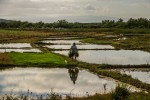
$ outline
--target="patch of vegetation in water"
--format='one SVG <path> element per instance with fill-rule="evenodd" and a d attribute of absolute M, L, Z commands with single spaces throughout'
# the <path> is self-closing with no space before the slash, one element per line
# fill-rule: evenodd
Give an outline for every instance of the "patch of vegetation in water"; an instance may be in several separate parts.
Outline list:
<path fill-rule="evenodd" d="M 8 53 L 8 54 L 14 63 L 15 64 L 22 65 L 26 65 L 30 64 L 28 65 L 32 64 L 30 65 L 35 64 L 52 64 L 61 65 L 65 64 L 65 58 L 62 58 L 64 57 L 48 52 L 50 53 L 18 53 L 12 52 L 14 53 Z"/>
<path fill-rule="evenodd" d="M 141 36 L 126 36 L 127 39 L 121 40 L 117 40 L 116 36 L 115 38 L 103 37 L 102 36 L 98 37 L 94 36 L 96 37 L 90 38 L 82 39 L 82 42 L 97 44 L 108 44 L 113 46 L 117 49 L 125 49 L 136 50 L 134 49 L 142 50 L 150 52 L 150 46 L 149 48 L 150 42 L 150 35 L 145 35 Z"/>

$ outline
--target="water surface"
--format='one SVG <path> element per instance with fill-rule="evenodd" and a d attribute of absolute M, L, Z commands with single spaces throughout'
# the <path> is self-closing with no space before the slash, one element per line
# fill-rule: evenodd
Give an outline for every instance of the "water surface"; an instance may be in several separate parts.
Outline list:
<path fill-rule="evenodd" d="M 51 89 L 55 92 L 60 94 L 63 95 L 67 94 L 71 94 L 75 96 L 86 96 L 87 94 L 92 95 L 96 93 L 100 93 L 109 92 L 113 89 L 115 88 L 116 84 L 117 84 L 115 80 L 107 78 L 99 78 L 98 76 L 91 73 L 85 70 L 65 69 L 54 68 L 50 69 L 34 68 L 12 68 L 14 69 L 1 70 L 0 73 L 0 81 L 1 79 L 0 86 L 0 94 L 9 94 L 12 92 L 17 94 L 26 93 L 28 89 L 34 93 L 32 94 L 45 94 L 49 93 Z M 106 87 L 104 89 L 104 85 L 105 83 Z"/>
<path fill-rule="evenodd" d="M 104 64 L 121 65 L 137 65 L 146 64 L 150 64 L 150 53 L 142 51 L 136 50 L 85 50 L 83 51 L 79 51 L 79 58 L 78 56 L 77 60 L 90 63 L 100 64 Z M 56 53 L 62 54 L 68 56 L 69 51 L 53 51 Z"/>
<path fill-rule="evenodd" d="M 2 44 L 1 42 L 0 47 L 1 48 L 30 48 L 33 47 L 29 44 L 31 43 L 4 43 Z"/>
<path fill-rule="evenodd" d="M 131 68 L 133 69 L 117 69 L 114 71 L 119 71 L 123 74 L 131 75 L 132 77 L 138 79 L 143 82 L 150 84 L 150 69 L 135 69 Z"/>
<path fill-rule="evenodd" d="M 92 44 L 88 44 L 86 45 L 77 45 L 77 48 L 80 49 L 86 49 L 84 50 L 89 49 L 113 49 L 115 48 L 109 45 L 98 45 Z M 47 45 L 43 47 L 47 47 L 51 49 L 70 49 L 71 47 L 71 45 Z"/>
<path fill-rule="evenodd" d="M 121 37 L 123 38 L 113 39 L 116 40 L 127 40 L 127 38 L 125 37 Z"/>
<path fill-rule="evenodd" d="M 71 44 L 75 43 L 79 44 L 80 43 L 81 44 L 80 40 L 46 40 L 41 42 L 46 43 L 61 44 Z"/>
<path fill-rule="evenodd" d="M 2 53 L 7 52 L 42 52 L 38 49 L 0 49 L 1 54 Z"/>
<path fill-rule="evenodd" d="M 50 38 L 45 38 L 45 40 L 65 40 L 78 39 L 82 37 L 52 37 Z"/>

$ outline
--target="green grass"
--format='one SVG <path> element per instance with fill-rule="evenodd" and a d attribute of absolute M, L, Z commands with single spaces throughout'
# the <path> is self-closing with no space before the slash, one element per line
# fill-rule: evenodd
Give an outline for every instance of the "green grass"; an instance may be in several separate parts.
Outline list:
<path fill-rule="evenodd" d="M 128 99 L 126 100 L 150 100 L 150 94 L 145 93 L 141 92 L 137 93 L 131 93 Z"/>
<path fill-rule="evenodd" d="M 14 63 L 14 64 L 25 65 L 30 65 L 35 64 L 33 65 L 38 64 L 38 65 L 41 64 L 52 64 L 61 65 L 65 64 L 65 58 L 64 58 L 61 56 L 51 53 L 8 53 L 8 54 Z"/>
<path fill-rule="evenodd" d="M 127 88 L 127 87 L 122 85 L 118 85 L 115 89 L 116 90 L 113 90 L 109 93 L 100 94 L 96 93 L 95 95 L 91 95 L 84 97 L 86 96 L 80 97 L 73 97 L 70 95 L 66 95 L 66 99 L 65 97 L 64 99 L 62 95 L 57 93 L 58 92 L 51 92 L 47 94 L 47 97 L 44 96 L 46 95 L 38 95 L 35 97 L 32 92 L 32 91 L 27 90 L 27 94 L 18 95 L 16 94 L 6 94 L 0 97 L 0 99 L 5 98 L 5 100 L 30 100 L 28 99 L 33 100 L 150 100 L 150 95 L 149 93 L 141 92 L 130 92 Z"/>
<path fill-rule="evenodd" d="M 126 40 L 114 40 L 118 38 L 108 38 L 101 36 L 96 36 L 94 37 L 93 35 L 93 38 L 86 38 L 81 40 L 81 42 L 87 43 L 100 44 L 111 45 L 115 47 L 117 49 L 121 49 L 136 50 L 134 49 L 139 50 L 141 50 L 150 52 L 150 45 L 149 47 L 150 43 L 150 35 L 136 36 L 130 36 L 126 35 L 128 36 L 123 36 L 127 38 Z"/>

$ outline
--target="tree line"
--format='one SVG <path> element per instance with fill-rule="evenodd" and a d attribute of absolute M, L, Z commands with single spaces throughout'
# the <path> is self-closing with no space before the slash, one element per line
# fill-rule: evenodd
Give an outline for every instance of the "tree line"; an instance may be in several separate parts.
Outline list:
<path fill-rule="evenodd" d="M 135 19 L 131 18 L 127 21 L 126 22 L 121 19 L 121 17 L 118 21 L 112 20 L 103 20 L 102 22 L 96 23 L 82 23 L 76 22 L 72 23 L 74 22 L 69 22 L 65 20 L 58 20 L 57 22 L 49 23 L 45 23 L 41 21 L 36 23 L 32 23 L 27 21 L 23 22 L 19 21 L 14 21 L 0 22 L 0 28 L 29 28 L 33 29 L 40 28 L 44 29 L 61 28 L 71 28 L 69 29 L 74 28 L 150 28 L 150 19 L 145 18 L 141 18 Z"/>

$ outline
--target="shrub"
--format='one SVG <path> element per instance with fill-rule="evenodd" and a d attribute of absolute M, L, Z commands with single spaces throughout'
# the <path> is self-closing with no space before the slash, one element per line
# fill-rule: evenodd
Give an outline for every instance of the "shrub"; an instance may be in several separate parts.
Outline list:
<path fill-rule="evenodd" d="M 124 86 L 118 85 L 112 93 L 111 92 L 112 98 L 114 100 L 125 100 L 130 94 L 129 90 Z"/>

